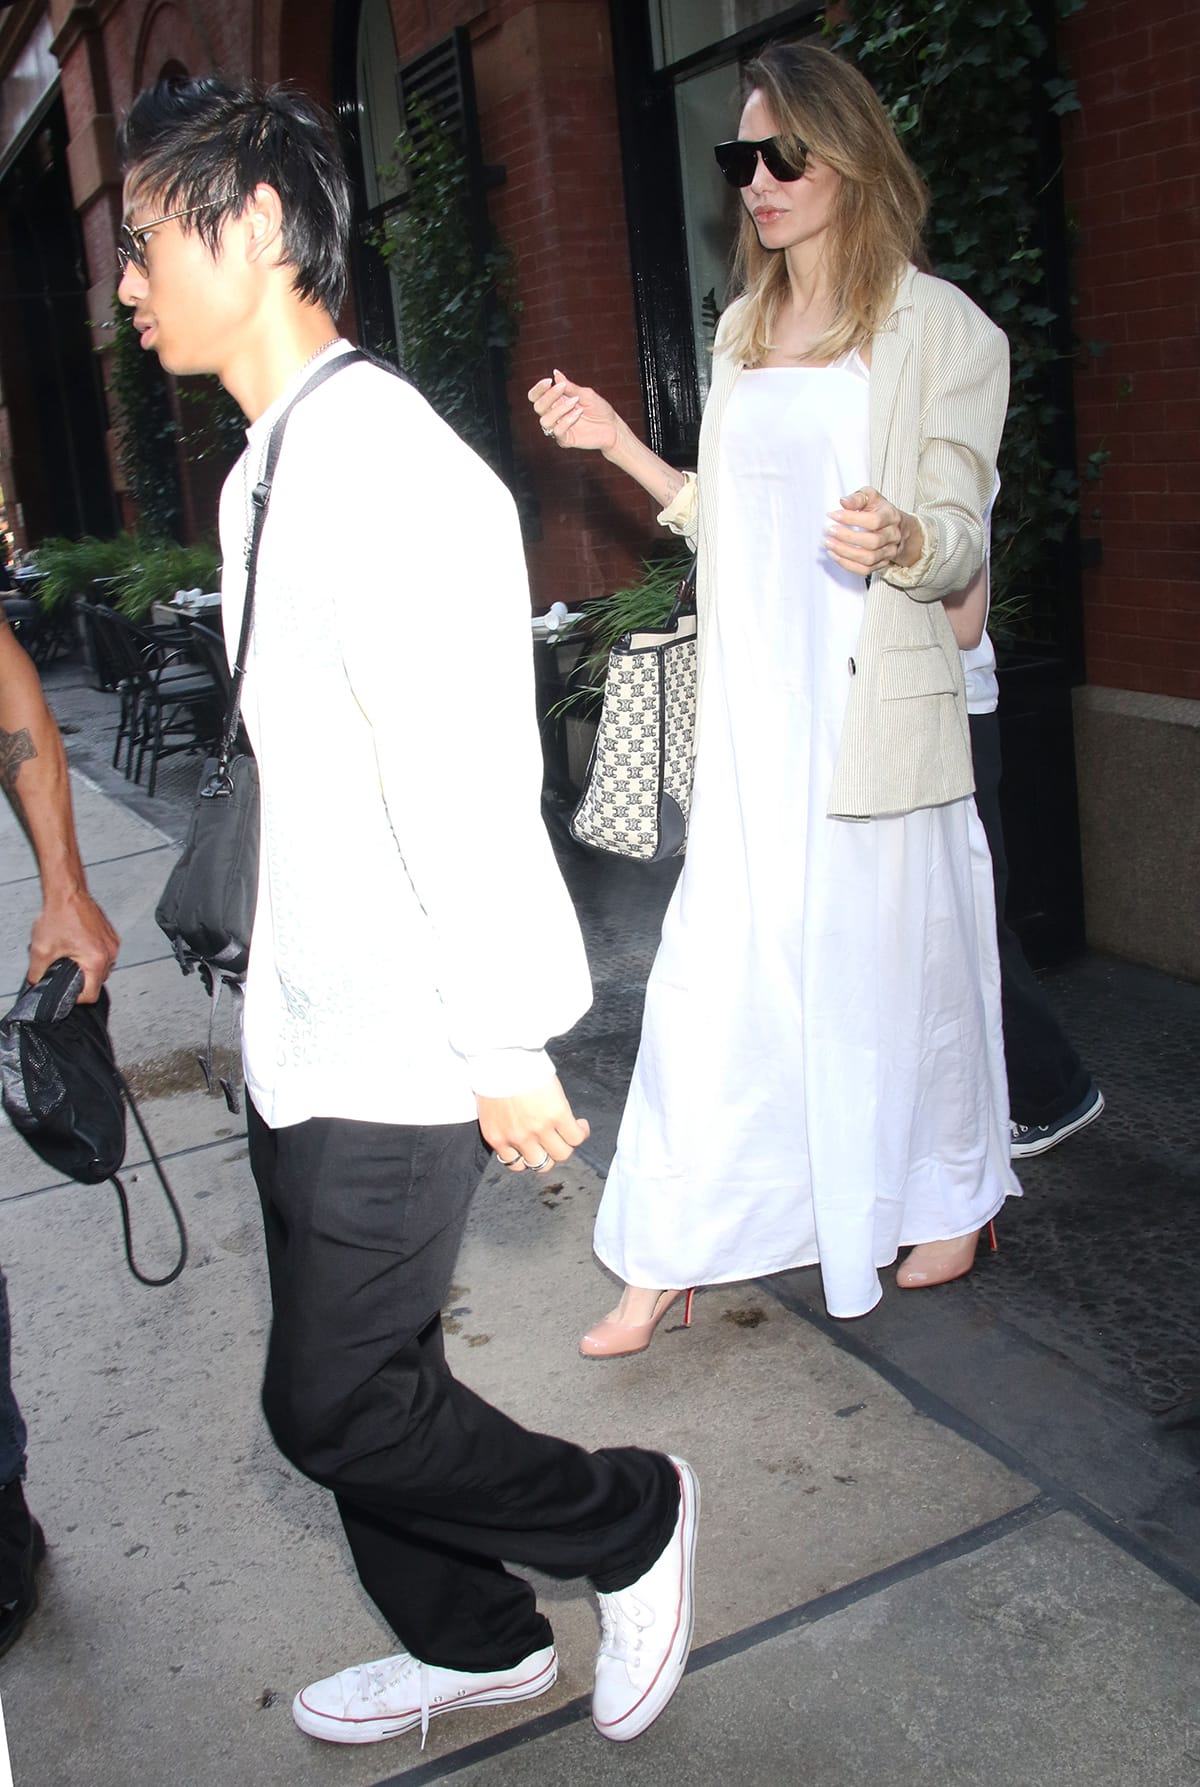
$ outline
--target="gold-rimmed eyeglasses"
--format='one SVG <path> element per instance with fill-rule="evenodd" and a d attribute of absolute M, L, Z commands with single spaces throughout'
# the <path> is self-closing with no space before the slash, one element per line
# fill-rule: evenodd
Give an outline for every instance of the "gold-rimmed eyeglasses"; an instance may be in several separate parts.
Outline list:
<path fill-rule="evenodd" d="M 164 224 L 216 206 L 216 201 L 208 201 L 164 215 L 135 228 L 122 223 L 117 244 L 118 275 L 122 277 L 131 265 L 144 275 L 149 271 L 144 248 L 144 239 L 150 232 Z"/>

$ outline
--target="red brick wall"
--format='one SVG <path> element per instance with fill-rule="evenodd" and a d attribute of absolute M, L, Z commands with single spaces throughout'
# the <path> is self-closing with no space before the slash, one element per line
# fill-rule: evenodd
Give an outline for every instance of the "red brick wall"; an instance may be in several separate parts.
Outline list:
<path fill-rule="evenodd" d="M 424 13 L 402 0 L 392 0 L 399 58 L 406 62 L 458 26 L 469 27 L 485 160 L 505 167 L 507 180 L 491 195 L 490 212 L 500 235 L 515 257 L 521 313 L 509 384 L 509 403 L 519 480 L 537 499 L 541 536 L 527 550 L 535 606 L 598 594 L 628 577 L 640 559 L 667 539 L 655 525 L 649 499 L 595 455 L 570 453 L 546 444 L 525 397 L 530 385 L 557 366 L 603 391 L 640 431 L 643 418 L 607 0 L 432 0 Z"/>
<path fill-rule="evenodd" d="M 643 555 L 668 539 L 654 524 L 650 499 L 596 455 L 565 451 L 545 442 L 525 396 L 531 384 L 557 366 L 602 391 L 640 431 L 643 419 L 607 7 L 603 0 L 523 5 L 512 0 L 487 12 L 506 14 L 499 28 L 478 37 L 474 58 L 485 158 L 506 167 L 506 182 L 492 196 L 491 211 L 500 235 L 515 255 L 521 312 L 509 388 L 514 444 L 524 480 L 538 496 L 542 539 L 528 550 L 535 606 L 598 594 L 626 578 Z"/>
<path fill-rule="evenodd" d="M 1080 465 L 1097 451 L 1111 455 L 1098 482 L 1083 481 L 1082 533 L 1102 540 L 1103 564 L 1084 574 L 1084 606 L 1088 677 L 1091 683 L 1200 699 L 1200 76 L 1200 0 L 1089 0 L 1063 30 L 1062 49 L 1079 86 L 1082 114 L 1066 121 L 1065 174 L 1068 204 L 1078 223 L 1076 332 L 1080 340 L 1107 344 L 1098 359 L 1082 351 L 1075 380 Z"/>

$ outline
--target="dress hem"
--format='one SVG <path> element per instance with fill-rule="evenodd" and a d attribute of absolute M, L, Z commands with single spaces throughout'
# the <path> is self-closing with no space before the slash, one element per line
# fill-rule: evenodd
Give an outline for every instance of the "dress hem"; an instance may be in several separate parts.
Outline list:
<path fill-rule="evenodd" d="M 768 1278 L 792 1271 L 812 1268 L 822 1264 L 815 1248 L 810 1255 L 787 1263 L 744 1269 L 714 1277 L 697 1277 L 673 1283 L 638 1285 L 635 1280 L 624 1278 L 621 1269 L 606 1258 L 599 1248 L 593 1246 L 594 1255 L 603 1267 L 630 1288 L 681 1291 L 716 1287 Z M 874 1271 L 887 1270 L 896 1264 L 901 1250 L 936 1241 L 951 1241 L 980 1231 L 993 1221 L 1010 1197 L 1022 1197 L 1023 1191 L 1014 1179 L 1013 1188 L 1005 1191 L 990 1212 L 954 1234 L 942 1234 L 911 1239 L 905 1236 L 899 1239 L 889 1259 L 874 1262 Z M 857 1315 L 868 1313 L 879 1304 L 878 1299 Z M 856 1319 L 856 1316 L 837 1316 L 833 1319 Z"/>

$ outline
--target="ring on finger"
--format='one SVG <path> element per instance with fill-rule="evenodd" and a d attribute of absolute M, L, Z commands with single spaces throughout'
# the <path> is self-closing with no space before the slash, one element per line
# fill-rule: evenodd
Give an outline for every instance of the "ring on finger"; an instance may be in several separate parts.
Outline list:
<path fill-rule="evenodd" d="M 549 438 L 553 437 L 554 431 L 552 427 L 548 428 L 543 425 L 542 430 L 545 437 Z"/>
<path fill-rule="evenodd" d="M 548 1151 L 545 1151 L 541 1160 L 535 1163 L 526 1162 L 531 1171 L 540 1171 L 547 1167 L 551 1161 L 551 1157 Z"/>
<path fill-rule="evenodd" d="M 499 1155 L 498 1150 L 494 1156 L 500 1164 L 507 1168 L 512 1168 L 518 1165 L 518 1163 L 524 1164 L 522 1155 L 519 1153 L 515 1155 L 510 1159 L 505 1159 Z"/>

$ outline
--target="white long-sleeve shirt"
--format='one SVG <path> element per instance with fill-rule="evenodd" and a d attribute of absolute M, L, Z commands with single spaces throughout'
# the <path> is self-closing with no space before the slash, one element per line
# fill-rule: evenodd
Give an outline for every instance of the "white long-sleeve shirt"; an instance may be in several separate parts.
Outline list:
<path fill-rule="evenodd" d="M 570 1028 L 591 1003 L 583 941 L 540 815 L 542 764 L 534 703 L 529 594 L 517 515 L 505 486 L 405 382 L 363 362 L 338 373 L 298 404 L 288 421 L 261 546 L 242 712 L 259 764 L 262 812 L 258 903 L 245 998 L 243 1049 L 247 1085 L 259 1113 L 274 1128 L 321 1116 L 424 1126 L 472 1119 L 476 1094 L 502 1096 L 536 1088 L 554 1073 L 544 1042 Z M 235 654 L 242 610 L 251 489 L 261 474 L 272 423 L 312 372 L 311 364 L 248 431 L 248 448 L 222 490 L 223 617 L 229 657 Z"/>

